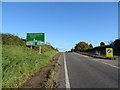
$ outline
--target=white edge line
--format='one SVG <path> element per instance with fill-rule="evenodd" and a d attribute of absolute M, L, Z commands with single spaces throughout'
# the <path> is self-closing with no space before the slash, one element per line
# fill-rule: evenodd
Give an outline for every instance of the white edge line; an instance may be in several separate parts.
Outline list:
<path fill-rule="evenodd" d="M 116 68 L 120 69 L 119 67 L 106 63 L 102 62 L 103 63 L 113 67 Z"/>
<path fill-rule="evenodd" d="M 111 64 L 105 63 L 106 62 L 101 62 L 102 63 L 110 66 L 115 68 L 120 69 L 120 68 Z M 94 59 L 91 59 L 98 62 L 100 61 L 98 61 Z"/>
<path fill-rule="evenodd" d="M 68 88 L 70 90 L 70 84 L 68 74 L 67 65 L 66 64 L 65 53 L 64 54 L 64 62 L 65 74 L 65 78 L 66 88 Z"/>
<path fill-rule="evenodd" d="M 108 65 L 115 68 L 120 69 L 120 67 L 115 66 L 104 62 L 100 62 L 101 63 Z M 98 61 L 94 59 L 91 59 L 98 62 L 100 61 Z M 81 55 L 77 53 L 75 53 L 78 55 Z M 84 55 L 83 54 L 83 56 L 84 56 Z"/>

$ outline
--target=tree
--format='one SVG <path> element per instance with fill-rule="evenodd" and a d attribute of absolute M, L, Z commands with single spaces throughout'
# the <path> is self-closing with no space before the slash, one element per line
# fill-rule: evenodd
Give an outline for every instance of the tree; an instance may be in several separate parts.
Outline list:
<path fill-rule="evenodd" d="M 104 41 L 103 43 L 102 41 L 100 44 L 101 47 L 104 47 L 105 45 Z"/>
<path fill-rule="evenodd" d="M 90 48 L 93 48 L 93 45 L 91 44 L 89 44 Z"/>
<path fill-rule="evenodd" d="M 112 44 L 113 42 L 111 39 L 108 43 L 108 44 Z"/>
<path fill-rule="evenodd" d="M 84 51 L 90 48 L 90 46 L 85 42 L 78 42 L 80 43 L 76 44 L 75 49 L 77 51 Z"/>
<path fill-rule="evenodd" d="M 74 48 L 73 49 L 72 47 L 71 52 L 74 52 Z"/>
<path fill-rule="evenodd" d="M 112 44 L 114 47 L 115 48 L 118 50 L 120 50 L 120 39 L 116 39 Z"/>

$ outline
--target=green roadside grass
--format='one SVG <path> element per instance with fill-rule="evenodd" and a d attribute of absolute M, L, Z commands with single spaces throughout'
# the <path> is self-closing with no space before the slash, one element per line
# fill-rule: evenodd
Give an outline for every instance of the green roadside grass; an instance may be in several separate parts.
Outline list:
<path fill-rule="evenodd" d="M 45 66 L 49 64 L 52 57 L 57 53 L 58 53 L 58 52 L 52 49 L 49 49 L 49 51 L 45 52 L 41 54 L 40 55 L 37 51 L 33 50 L 30 50 L 32 49 L 23 46 L 9 45 L 3 45 L 2 50 L 2 82 L 3 80 L 2 84 L 2 88 L 17 88 L 21 86 L 31 75 L 35 75 L 33 74 L 38 71 L 40 68 Z"/>
<path fill-rule="evenodd" d="M 57 71 L 60 64 L 58 63 L 60 62 L 57 62 L 54 67 L 54 68 L 49 71 L 49 75 L 48 80 L 43 84 L 45 84 L 45 88 L 56 88 L 57 86 L 57 85 L 54 81 L 53 79 Z"/>

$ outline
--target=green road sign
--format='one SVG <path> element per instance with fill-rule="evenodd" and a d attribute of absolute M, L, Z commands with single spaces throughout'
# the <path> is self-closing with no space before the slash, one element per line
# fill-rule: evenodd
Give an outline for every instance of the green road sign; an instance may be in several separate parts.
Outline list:
<path fill-rule="evenodd" d="M 45 44 L 44 41 L 45 37 L 44 39 L 45 34 L 43 33 L 27 33 L 26 41 L 26 45 L 29 46 L 40 46 Z"/>

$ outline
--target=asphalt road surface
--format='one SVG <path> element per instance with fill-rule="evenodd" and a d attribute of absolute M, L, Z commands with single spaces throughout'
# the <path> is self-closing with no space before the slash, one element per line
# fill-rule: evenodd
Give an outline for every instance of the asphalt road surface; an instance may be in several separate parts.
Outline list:
<path fill-rule="evenodd" d="M 59 70 L 60 87 L 58 88 L 65 88 L 63 87 L 72 88 L 118 88 L 118 67 L 113 64 L 109 62 L 108 64 L 101 62 L 97 61 L 97 58 L 96 60 L 93 58 L 82 55 L 75 53 L 63 53 L 63 54 L 60 59 L 61 67 L 60 72 Z"/>

